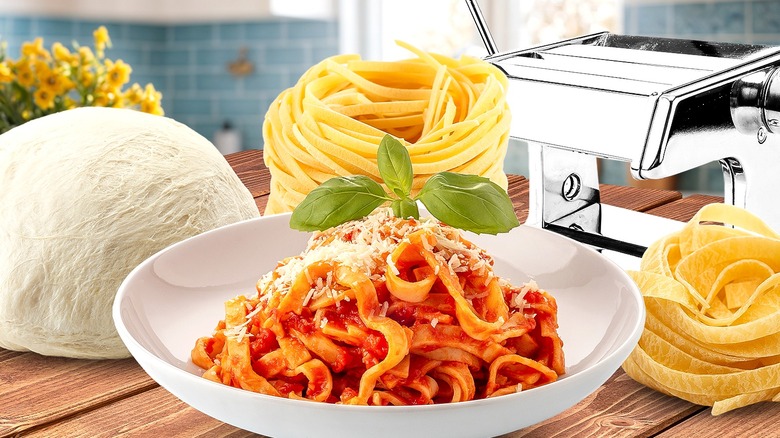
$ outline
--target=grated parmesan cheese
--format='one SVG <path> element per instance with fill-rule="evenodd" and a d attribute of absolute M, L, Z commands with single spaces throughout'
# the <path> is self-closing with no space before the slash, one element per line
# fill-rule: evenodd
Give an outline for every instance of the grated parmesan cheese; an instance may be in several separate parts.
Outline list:
<path fill-rule="evenodd" d="M 432 252 L 436 260 L 449 268 L 453 275 L 470 269 L 487 271 L 489 278 L 493 278 L 492 270 L 493 260 L 483 249 L 470 247 L 460 239 L 460 231 L 442 224 L 433 218 L 424 218 L 419 220 L 395 218 L 390 208 L 379 208 L 366 218 L 348 222 L 327 230 L 314 233 L 309 240 L 307 247 L 301 254 L 282 260 L 274 270 L 265 274 L 257 283 L 259 298 L 267 302 L 273 294 L 283 295 L 287 294 L 296 278 L 303 274 L 311 287 L 303 301 L 304 306 L 323 296 L 333 299 L 338 307 L 341 298 L 348 302 L 350 298 L 334 289 L 335 283 L 331 271 L 323 278 L 313 278 L 305 267 L 318 262 L 327 262 L 349 267 L 363 273 L 373 281 L 385 281 L 385 273 L 389 270 L 397 275 L 401 274 L 390 257 L 401 241 L 408 241 L 407 234 L 425 229 L 434 233 L 435 240 L 422 239 L 424 248 Z M 383 316 L 389 303 L 383 303 L 383 309 L 378 309 Z M 435 265 L 434 274 L 439 276 L 439 265 Z"/>

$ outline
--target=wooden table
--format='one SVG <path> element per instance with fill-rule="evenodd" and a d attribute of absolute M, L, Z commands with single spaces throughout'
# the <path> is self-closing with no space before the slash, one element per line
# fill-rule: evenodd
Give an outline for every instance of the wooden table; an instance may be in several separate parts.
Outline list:
<path fill-rule="evenodd" d="M 66 436 L 195 436 L 240 437 L 254 435 L 220 422 L 186 405 L 150 379 L 133 359 L 96 361 L 49 357 L 0 349 L 0 437 L 13 436 L 61 437 Z M 780 436 L 777 419 L 780 415 L 780 405 L 772 403 L 758 404 L 716 417 L 710 416 L 709 409 L 658 393 L 636 383 L 619 369 L 604 385 L 577 405 L 560 415 L 538 425 L 512 433 L 507 437 L 581 437 L 585 436 L 632 437 L 688 437 L 699 433 L 707 436 L 728 437 Z M 683 198 L 678 192 L 604 185 L 601 198 L 604 203 L 684 221 L 689 219 L 702 205 L 721 200 L 710 196 L 694 196 Z M 262 151 L 252 150 L 229 155 L 227 159 L 254 196 L 259 209 L 263 211 L 269 191 L 270 175 L 262 163 Z M 528 181 L 519 175 L 509 178 L 509 193 L 522 223 L 527 215 Z"/>

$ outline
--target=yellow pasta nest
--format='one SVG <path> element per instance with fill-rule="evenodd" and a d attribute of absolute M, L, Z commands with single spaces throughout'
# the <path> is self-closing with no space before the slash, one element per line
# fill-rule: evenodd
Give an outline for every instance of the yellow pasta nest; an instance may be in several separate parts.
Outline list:
<path fill-rule="evenodd" d="M 636 380 L 652 388 L 697 404 L 712 406 L 712 414 L 716 415 L 744 406 L 762 401 L 780 401 L 780 236 L 755 216 L 739 208 L 722 204 L 712 204 L 704 207 L 681 231 L 660 240 L 650 247 L 642 258 L 641 271 L 630 273 L 642 291 L 647 309 L 645 329 L 637 347 L 622 366 L 627 374 Z"/>
<path fill-rule="evenodd" d="M 424 52 L 403 43 L 398 43 L 418 57 L 390 62 L 363 61 L 356 55 L 342 55 L 329 58 L 310 68 L 293 87 L 282 92 L 270 106 L 263 125 L 264 160 L 271 173 L 271 191 L 265 214 L 291 211 L 312 190 L 334 176 L 366 175 L 381 183 L 377 162 L 377 147 L 386 133 L 398 137 L 408 148 L 415 176 L 413 194 L 417 192 L 429 177 L 441 170 L 480 175 L 488 178 L 503 188 L 508 187 L 503 165 L 509 135 L 510 113 L 505 98 L 507 79 L 500 70 L 485 61 L 465 56 L 458 59 Z"/>

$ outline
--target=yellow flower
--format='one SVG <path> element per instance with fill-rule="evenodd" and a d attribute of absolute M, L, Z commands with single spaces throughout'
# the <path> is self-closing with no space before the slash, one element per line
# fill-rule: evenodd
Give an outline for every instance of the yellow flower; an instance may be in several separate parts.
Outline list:
<path fill-rule="evenodd" d="M 35 81 L 35 76 L 33 73 L 31 64 L 26 60 L 22 59 L 17 62 L 15 66 L 16 72 L 16 80 L 21 86 L 26 87 L 30 87 Z"/>
<path fill-rule="evenodd" d="M 162 94 L 156 90 L 152 84 L 146 84 L 140 105 L 141 111 L 152 114 L 159 115 L 165 115 L 161 105 Z"/>
<path fill-rule="evenodd" d="M 37 58 L 50 59 L 51 55 L 43 46 L 43 38 L 37 37 L 31 42 L 26 42 L 22 44 L 21 52 L 23 57 L 32 58 Z"/>
<path fill-rule="evenodd" d="M 3 61 L 5 62 L 0 63 L 0 83 L 7 83 L 11 82 L 14 78 L 14 76 L 8 61 Z"/>
<path fill-rule="evenodd" d="M 144 91 L 138 83 L 134 83 L 133 85 L 124 92 L 123 96 L 128 106 L 137 105 L 142 101 Z"/>
<path fill-rule="evenodd" d="M 36 76 L 39 77 L 43 75 L 47 75 L 51 74 L 51 68 L 49 64 L 45 61 L 41 60 L 36 60 L 32 62 L 32 63 Z"/>
<path fill-rule="evenodd" d="M 81 85 L 86 88 L 90 87 L 94 83 L 95 79 L 94 73 L 90 70 L 83 68 L 79 70 L 78 80 Z"/>
<path fill-rule="evenodd" d="M 104 55 L 104 51 L 106 47 L 111 47 L 111 41 L 107 30 L 105 26 L 101 26 L 93 32 L 94 39 L 95 43 L 95 47 L 97 54 L 98 58 L 102 58 Z"/>
<path fill-rule="evenodd" d="M 79 105 L 78 104 L 75 100 L 68 96 L 65 96 L 63 100 L 63 105 L 65 109 L 71 109 L 75 108 Z"/>
<path fill-rule="evenodd" d="M 39 88 L 46 88 L 54 94 L 59 95 L 63 94 L 73 88 L 73 82 L 65 75 L 64 75 L 60 69 L 48 69 L 45 71 L 38 72 Z"/>
<path fill-rule="evenodd" d="M 121 94 L 117 88 L 112 87 L 105 83 L 102 83 L 96 90 L 94 104 L 95 106 L 110 107 L 121 107 L 122 100 L 121 99 Z"/>
<path fill-rule="evenodd" d="M 128 64 L 124 63 L 121 59 L 116 61 L 115 63 L 108 59 L 105 61 L 106 73 L 106 83 L 113 88 L 120 88 L 129 81 L 130 76 L 132 69 Z"/>
<path fill-rule="evenodd" d="M 55 42 L 52 46 L 52 50 L 54 59 L 60 62 L 71 65 L 76 65 L 77 61 L 77 57 L 71 53 L 69 49 L 64 46 L 59 42 Z"/>
<path fill-rule="evenodd" d="M 86 46 L 82 46 L 78 49 L 80 61 L 80 65 L 85 65 L 89 64 L 93 62 L 95 58 L 94 54 L 90 48 Z"/>
<path fill-rule="evenodd" d="M 54 107 L 54 101 L 55 95 L 52 91 L 45 87 L 42 87 L 35 91 L 34 96 L 34 101 L 36 105 L 40 108 L 44 110 L 50 109 Z"/>

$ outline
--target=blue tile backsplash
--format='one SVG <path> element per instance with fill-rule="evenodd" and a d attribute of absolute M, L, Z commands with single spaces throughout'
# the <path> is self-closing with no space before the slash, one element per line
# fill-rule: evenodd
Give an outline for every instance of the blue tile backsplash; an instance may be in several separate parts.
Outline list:
<path fill-rule="evenodd" d="M 0 39 L 8 41 L 8 55 L 17 59 L 21 43 L 42 36 L 47 49 L 57 40 L 69 47 L 72 41 L 91 46 L 93 42 L 92 32 L 101 25 L 107 26 L 113 45 L 106 53 L 107 58 L 123 60 L 132 66 L 131 82 L 152 83 L 163 95 L 163 106 L 168 116 L 188 125 L 210 140 L 226 119 L 241 131 L 244 149 L 262 148 L 262 121 L 269 104 L 283 90 L 291 86 L 306 69 L 338 51 L 338 30 L 336 21 L 273 19 L 259 21 L 165 25 L 108 22 L 55 18 L 16 16 L 0 16 Z M 241 48 L 247 48 L 246 58 L 254 64 L 254 71 L 247 76 L 235 77 L 227 71 L 227 64 L 237 59 Z"/>

